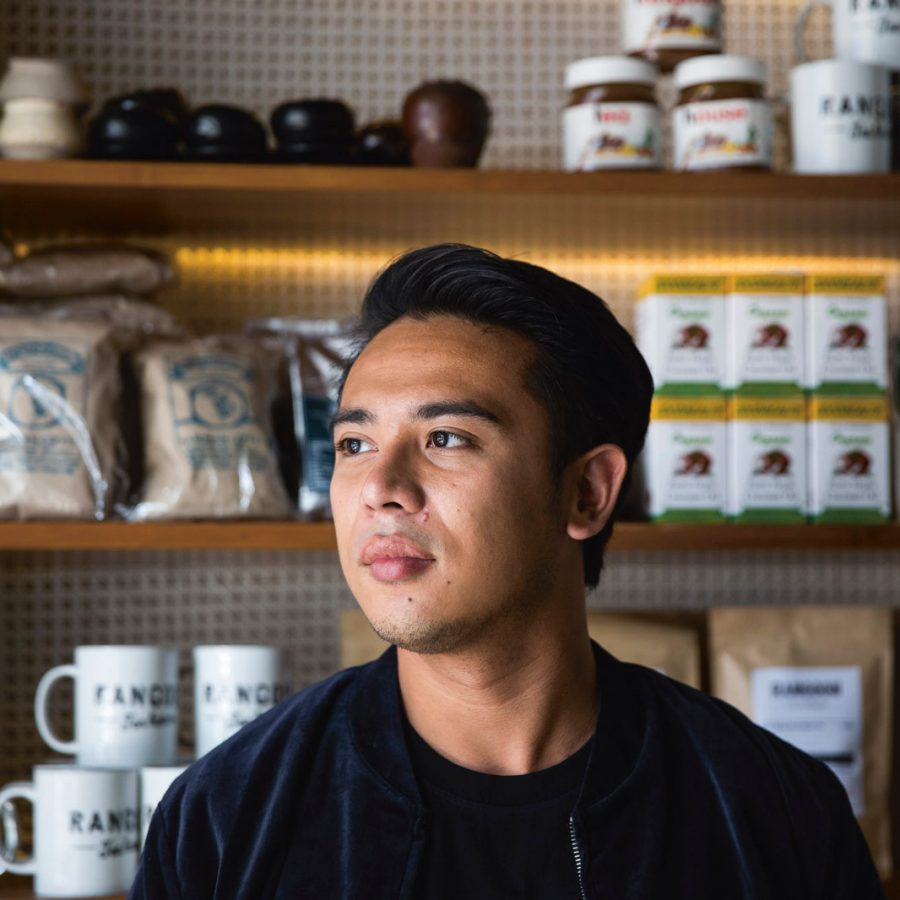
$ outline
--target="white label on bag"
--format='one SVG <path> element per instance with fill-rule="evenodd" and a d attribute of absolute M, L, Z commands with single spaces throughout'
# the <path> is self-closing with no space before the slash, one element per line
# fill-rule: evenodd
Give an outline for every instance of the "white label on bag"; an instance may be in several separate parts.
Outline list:
<path fill-rule="evenodd" d="M 721 0 L 624 0 L 624 41 L 626 53 L 641 52 L 651 49 L 672 48 L 715 50 L 721 47 Z"/>
<path fill-rule="evenodd" d="M 861 671 L 858 666 L 837 667 L 763 667 L 752 672 L 752 708 L 754 721 L 779 737 L 827 764 L 847 790 L 854 813 L 858 816 L 865 812 L 864 797 L 862 741 L 863 725 L 863 701 Z"/>
<path fill-rule="evenodd" d="M 773 119 L 771 106 L 765 99 L 732 99 L 686 104 L 675 108 L 673 118 L 674 162 L 677 170 L 690 170 L 754 165 L 771 166 L 773 155 Z"/>
<path fill-rule="evenodd" d="M 564 168 L 569 171 L 588 171 L 607 168 L 655 168 L 660 166 L 660 120 L 658 108 L 651 103 L 582 103 L 568 108 L 563 112 L 564 152 Z"/>

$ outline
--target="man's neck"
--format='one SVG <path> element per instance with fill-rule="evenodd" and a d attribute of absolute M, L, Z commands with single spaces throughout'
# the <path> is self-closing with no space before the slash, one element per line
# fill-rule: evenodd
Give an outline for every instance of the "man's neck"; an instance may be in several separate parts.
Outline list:
<path fill-rule="evenodd" d="M 593 734 L 598 706 L 595 662 L 585 627 L 573 627 L 567 632 L 542 629 L 533 622 L 527 636 L 510 636 L 466 653 L 424 655 L 398 650 L 398 669 L 401 694 L 410 725 L 433 749 L 456 764 L 477 771 L 507 775 L 527 773 L 544 769 L 563 761 L 579 749 Z"/>

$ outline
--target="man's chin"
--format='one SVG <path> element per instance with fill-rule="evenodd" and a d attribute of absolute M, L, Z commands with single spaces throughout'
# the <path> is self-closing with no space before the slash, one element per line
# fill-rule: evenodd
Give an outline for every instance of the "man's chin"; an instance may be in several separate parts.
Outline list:
<path fill-rule="evenodd" d="M 395 645 L 400 649 L 417 654 L 430 655 L 450 652 L 456 649 L 465 638 L 466 629 L 455 623 L 427 621 L 407 621 L 401 622 L 386 618 L 374 620 L 370 617 L 370 623 L 378 636 L 387 642 Z"/>

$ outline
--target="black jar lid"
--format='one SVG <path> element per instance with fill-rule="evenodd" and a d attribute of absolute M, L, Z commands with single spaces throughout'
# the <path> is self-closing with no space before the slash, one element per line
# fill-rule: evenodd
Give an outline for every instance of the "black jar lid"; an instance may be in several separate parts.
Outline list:
<path fill-rule="evenodd" d="M 178 89 L 169 87 L 162 87 L 139 90 L 109 98 L 104 103 L 103 110 L 122 109 L 129 109 L 141 106 L 147 106 L 164 109 L 171 113 L 180 124 L 186 121 L 190 112 L 188 105 L 183 95 Z"/>
<path fill-rule="evenodd" d="M 305 99 L 282 103 L 273 110 L 270 117 L 272 129 L 280 145 L 285 146 L 307 143 L 352 143 L 354 135 L 354 114 L 346 104 L 339 100 L 321 99 Z"/>
<path fill-rule="evenodd" d="M 267 151 L 267 140 L 264 126 L 253 114 L 240 108 L 223 104 L 211 104 L 195 108 L 185 126 L 185 149 L 188 158 L 197 160 L 250 161 L 263 158 Z"/>
<path fill-rule="evenodd" d="M 178 157 L 181 143 L 181 130 L 177 121 L 171 113 L 159 107 L 135 106 L 124 108 L 115 107 L 105 108 L 91 120 L 88 126 L 88 153 L 90 157 L 106 159 L 151 160 L 171 160 Z"/>

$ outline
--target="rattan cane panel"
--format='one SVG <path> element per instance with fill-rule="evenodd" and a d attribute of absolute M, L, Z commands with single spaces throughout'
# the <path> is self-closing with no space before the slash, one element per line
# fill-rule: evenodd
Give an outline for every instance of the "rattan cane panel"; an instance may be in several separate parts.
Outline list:
<path fill-rule="evenodd" d="M 827 557 L 814 551 L 740 552 L 714 553 L 698 550 L 682 554 L 645 552 L 623 555 L 611 555 L 597 590 L 587 596 L 591 608 L 638 609 L 705 609 L 726 605 L 754 605 L 826 603 L 900 606 L 900 556 L 884 551 L 830 552 Z"/>
<path fill-rule="evenodd" d="M 356 111 L 359 122 L 398 116 L 405 94 L 423 80 L 462 77 L 488 94 L 494 113 L 493 133 L 483 159 L 484 166 L 504 168 L 556 168 L 560 158 L 559 115 L 564 102 L 563 71 L 566 64 L 581 57 L 621 52 L 619 0 L 376 0 L 365 5 L 341 0 L 259 0 L 251 5 L 241 0 L 47 0 L 7 0 L 0 9 L 0 55 L 59 55 L 74 61 L 90 86 L 94 101 L 134 88 L 163 84 L 178 85 L 194 105 L 218 100 L 245 106 L 265 119 L 280 101 L 306 96 L 343 97 Z M 792 58 L 792 24 L 802 1 L 726 0 L 725 45 L 728 52 L 753 54 L 768 62 L 772 95 L 783 95 Z M 807 47 L 816 57 L 830 54 L 826 15 L 813 17 Z"/>

